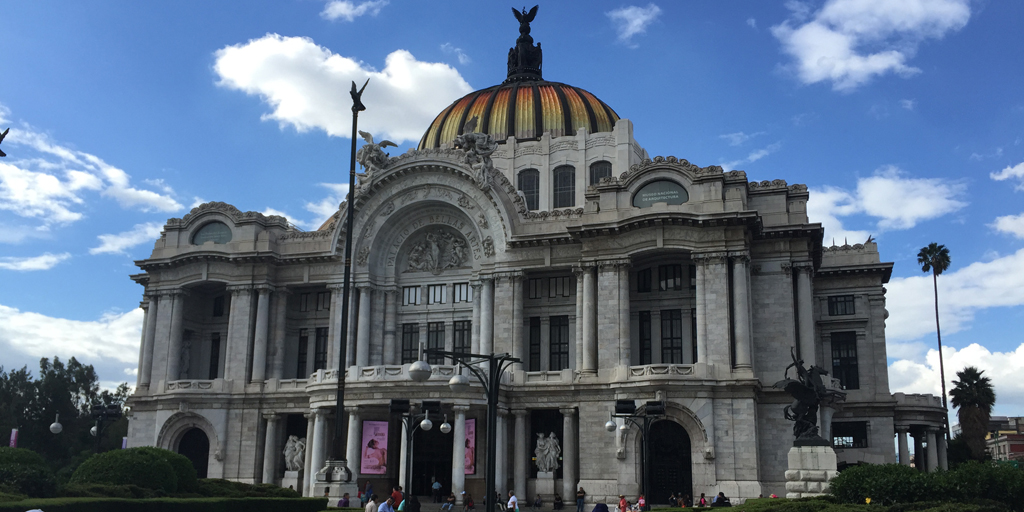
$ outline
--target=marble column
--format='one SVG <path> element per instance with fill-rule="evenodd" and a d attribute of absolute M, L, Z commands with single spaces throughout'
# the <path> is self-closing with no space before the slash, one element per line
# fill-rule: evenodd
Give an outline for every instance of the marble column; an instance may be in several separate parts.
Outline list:
<path fill-rule="evenodd" d="M 583 363 L 584 340 L 583 333 L 583 321 L 584 293 L 583 280 L 584 268 L 575 266 L 572 270 L 576 281 L 576 293 L 575 298 L 576 304 L 574 358 L 572 367 L 578 370 L 582 369 Z M 545 365 L 541 368 L 546 370 L 548 367 Z M 542 350 L 542 354 L 547 351 Z"/>
<path fill-rule="evenodd" d="M 144 316 L 140 339 L 140 345 L 138 362 L 137 381 L 137 388 L 141 387 L 143 360 L 145 351 L 146 339 L 147 323 L 149 319 L 149 301 L 140 301 L 140 308 L 143 309 Z"/>
<path fill-rule="evenodd" d="M 630 305 L 630 265 L 626 263 L 618 265 L 618 272 L 619 314 L 618 318 L 619 336 L 618 334 L 619 365 L 627 367 L 631 365 Z"/>
<path fill-rule="evenodd" d="M 159 297 L 155 295 L 148 296 L 149 303 L 146 316 L 144 340 L 139 371 L 139 385 L 148 387 L 151 382 L 154 346 L 156 334 L 156 327 L 159 309 Z"/>
<path fill-rule="evenodd" d="M 480 345 L 481 309 L 482 283 L 478 282 L 472 282 L 471 284 L 473 297 L 472 302 L 471 348 L 471 353 L 480 353 Z M 461 496 L 456 492 L 457 496 L 461 502 Z"/>
<path fill-rule="evenodd" d="M 748 292 L 749 288 L 749 275 L 748 265 L 749 257 L 746 255 L 732 256 L 733 268 L 733 302 L 732 306 L 734 335 L 734 351 L 736 368 L 744 369 L 752 367 L 751 355 L 750 304 Z"/>
<path fill-rule="evenodd" d="M 927 472 L 934 472 L 938 470 L 938 465 L 937 434 L 938 430 L 934 428 L 928 428 L 927 431 Z"/>
<path fill-rule="evenodd" d="M 585 267 L 583 277 L 583 292 L 584 296 L 583 305 L 583 360 L 582 371 L 590 373 L 596 373 L 598 364 L 597 335 L 597 318 L 596 279 L 594 267 Z"/>
<path fill-rule="evenodd" d="M 396 344 L 397 326 L 397 317 L 398 291 L 393 288 L 385 290 L 385 308 L 384 325 L 383 348 L 383 365 L 393 365 L 397 364 L 397 348 Z"/>
<path fill-rule="evenodd" d="M 832 436 L 831 430 L 832 424 L 832 420 L 836 409 L 830 404 L 822 404 L 819 410 L 820 420 L 820 437 L 831 442 Z"/>
<path fill-rule="evenodd" d="M 357 365 L 362 367 L 369 366 L 371 317 L 372 291 L 371 287 L 364 285 L 359 287 L 359 303 L 358 318 L 356 359 Z"/>
<path fill-rule="evenodd" d="M 277 471 L 277 463 L 282 454 L 278 448 L 278 425 L 282 416 L 275 414 L 265 414 L 264 417 L 267 422 L 265 435 L 262 483 L 275 484 L 275 480 Z"/>
<path fill-rule="evenodd" d="M 167 381 L 181 380 L 180 370 L 182 367 L 181 355 L 184 330 L 184 297 L 185 295 L 183 291 L 176 291 L 172 296 L 172 312 L 170 328 L 170 341 L 168 350 Z"/>
<path fill-rule="evenodd" d="M 512 339 L 512 349 L 513 357 L 520 359 L 521 361 L 525 360 L 524 353 L 523 326 L 523 307 L 524 303 L 523 290 L 523 277 L 521 273 L 517 273 L 510 278 L 512 289 L 512 327 L 511 331 Z M 523 364 L 521 363 L 515 363 L 512 370 L 523 370 Z M 502 487 L 508 484 L 503 483 Z"/>
<path fill-rule="evenodd" d="M 341 352 L 344 349 L 345 340 L 340 330 L 341 321 L 344 313 L 342 310 L 342 301 L 343 285 L 335 284 L 326 286 L 330 293 L 330 311 L 328 328 L 327 351 L 327 369 L 339 369 Z"/>
<path fill-rule="evenodd" d="M 288 296 L 292 293 L 285 289 L 279 288 L 274 292 L 274 325 L 270 353 L 270 377 L 279 380 L 284 379 L 286 342 L 287 322 L 287 308 Z"/>
<path fill-rule="evenodd" d="M 910 456 L 907 436 L 909 431 L 908 427 L 902 426 L 896 426 L 897 436 L 899 464 L 906 466 L 910 466 Z"/>
<path fill-rule="evenodd" d="M 706 282 L 707 272 L 706 259 L 694 256 L 694 262 L 697 274 L 696 279 L 695 305 L 696 309 L 697 359 L 694 363 L 708 363 L 707 326 L 706 327 L 707 309 L 706 295 L 707 289 Z"/>
<path fill-rule="evenodd" d="M 358 478 L 358 473 L 360 469 L 362 429 L 361 418 L 358 407 L 345 407 L 345 410 L 348 414 L 348 420 L 346 458 L 348 466 L 352 474 L 352 483 L 356 482 Z"/>
<path fill-rule="evenodd" d="M 813 365 L 817 364 L 815 350 L 812 288 L 811 287 L 811 275 L 814 269 L 809 262 L 801 266 L 794 265 L 794 270 L 797 275 L 797 309 L 799 344 L 799 356 L 804 362 L 805 366 L 809 368 Z"/>
<path fill-rule="evenodd" d="M 948 470 L 947 446 L 944 433 L 941 429 L 937 435 L 937 444 L 938 466 L 940 470 Z"/>
<path fill-rule="evenodd" d="M 357 337 L 357 308 L 358 296 L 357 291 L 353 286 L 350 290 L 350 295 L 348 315 L 348 321 L 345 345 L 346 355 L 346 366 L 352 367 L 357 365 L 356 353 Z"/>
<path fill-rule="evenodd" d="M 250 374 L 252 382 L 261 382 L 266 379 L 267 355 L 268 348 L 267 346 L 269 325 L 270 307 L 270 300 L 271 290 L 267 287 L 261 287 L 258 292 L 257 312 L 256 319 L 254 343 L 252 369 Z"/>
<path fill-rule="evenodd" d="M 562 490 L 560 494 L 564 497 L 575 497 L 577 477 L 577 458 L 576 445 L 577 441 L 576 416 L 576 412 L 575 408 L 565 408 L 560 410 L 563 415 L 562 450 L 563 468 Z"/>
<path fill-rule="evenodd" d="M 497 418 L 497 440 L 495 482 L 495 489 L 504 496 L 507 496 L 507 468 L 508 464 L 507 437 L 506 412 L 499 410 Z"/>
<path fill-rule="evenodd" d="M 466 412 L 469 410 L 468 406 L 460 405 L 454 405 L 453 410 L 455 416 L 452 434 L 453 438 L 452 471 L 451 479 L 452 483 L 451 488 L 460 504 L 463 498 L 461 493 L 465 490 L 465 438 L 466 434 L 465 427 Z"/>
<path fill-rule="evenodd" d="M 307 421 L 306 435 L 304 439 L 306 446 L 304 458 L 302 488 L 296 490 L 303 496 L 310 496 L 309 491 L 311 488 L 311 479 L 312 453 L 311 444 L 314 436 L 315 416 L 312 412 L 307 412 L 303 414 Z"/>
<path fill-rule="evenodd" d="M 526 497 L 526 492 L 528 461 L 528 445 L 526 419 L 527 411 L 523 410 L 514 410 L 515 420 L 514 463 L 514 488 L 516 495 Z"/>
<path fill-rule="evenodd" d="M 494 306 L 494 278 L 482 278 L 480 325 L 480 353 L 485 354 L 490 354 L 493 352 Z"/>
<path fill-rule="evenodd" d="M 248 285 L 233 285 L 228 287 L 228 291 L 232 294 L 231 298 L 225 347 L 225 379 L 229 380 L 244 381 L 249 351 L 249 337 L 250 317 L 252 302 L 252 287 Z"/>
<path fill-rule="evenodd" d="M 313 410 L 313 438 L 311 443 L 307 442 L 307 448 L 311 451 L 309 471 L 305 473 L 306 485 L 308 492 L 307 496 L 314 496 L 313 492 L 316 473 L 324 467 L 326 456 L 326 411 L 322 408 L 317 408 Z"/>

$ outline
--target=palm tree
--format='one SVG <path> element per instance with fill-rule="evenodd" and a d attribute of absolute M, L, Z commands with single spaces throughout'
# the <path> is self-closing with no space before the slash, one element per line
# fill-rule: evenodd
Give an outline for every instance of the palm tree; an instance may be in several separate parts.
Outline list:
<path fill-rule="evenodd" d="M 964 438 L 971 452 L 971 457 L 976 460 L 984 460 L 986 453 L 986 444 L 985 440 L 992 408 L 995 402 L 995 393 L 990 379 L 975 367 L 967 367 L 962 371 L 956 373 L 959 380 L 953 381 L 954 386 L 950 392 L 952 404 L 958 408 L 958 416 Z"/>
<path fill-rule="evenodd" d="M 945 439 L 947 446 L 950 440 L 948 421 L 948 410 L 945 381 L 939 317 L 937 283 L 937 276 L 947 269 L 950 264 L 949 250 L 944 246 L 933 242 L 919 251 L 918 256 L 918 263 L 922 265 L 922 272 L 931 272 L 933 276 L 933 282 L 936 325 L 939 355 L 942 402 L 945 414 L 944 419 Z"/>

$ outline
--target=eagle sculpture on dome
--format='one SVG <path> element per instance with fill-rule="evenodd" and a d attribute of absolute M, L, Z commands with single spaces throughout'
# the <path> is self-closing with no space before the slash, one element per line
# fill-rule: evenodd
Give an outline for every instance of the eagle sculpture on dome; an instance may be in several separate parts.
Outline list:
<path fill-rule="evenodd" d="M 367 174 L 372 174 L 377 170 L 382 169 L 386 167 L 390 159 L 389 155 L 384 152 L 382 148 L 391 147 L 396 147 L 398 145 L 388 140 L 383 140 L 375 144 L 372 134 L 360 130 L 358 133 L 365 140 L 365 144 L 359 149 L 356 155 L 356 159 L 362 166 Z"/>

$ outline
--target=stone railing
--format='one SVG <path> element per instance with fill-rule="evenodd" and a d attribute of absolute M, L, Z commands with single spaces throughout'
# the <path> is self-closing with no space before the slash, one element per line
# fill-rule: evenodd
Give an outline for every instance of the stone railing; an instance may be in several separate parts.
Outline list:
<path fill-rule="evenodd" d="M 694 375 L 694 366 L 682 364 L 649 364 L 651 365 L 629 366 L 628 379 L 636 379 L 641 378 L 646 379 L 690 377 Z"/>
<path fill-rule="evenodd" d="M 223 380 L 182 380 L 170 381 L 166 383 L 166 391 L 171 392 L 216 392 L 223 391 Z"/>
<path fill-rule="evenodd" d="M 563 384 L 571 384 L 573 380 L 573 369 L 566 369 L 559 371 L 536 371 L 524 372 L 523 385 Z"/>
<path fill-rule="evenodd" d="M 409 365 L 379 365 L 381 366 L 350 367 L 345 373 L 346 382 L 373 381 L 410 381 L 408 370 Z M 338 374 L 337 369 L 324 369 L 315 371 L 305 382 L 306 386 L 319 385 L 331 382 L 337 382 Z M 456 372 L 456 365 L 431 365 L 431 376 L 428 381 L 442 381 L 447 382 Z"/>

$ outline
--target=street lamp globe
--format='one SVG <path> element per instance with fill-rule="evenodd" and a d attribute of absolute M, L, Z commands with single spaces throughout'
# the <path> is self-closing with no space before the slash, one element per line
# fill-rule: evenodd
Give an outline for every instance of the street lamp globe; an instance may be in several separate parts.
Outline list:
<path fill-rule="evenodd" d="M 620 432 L 625 433 L 628 431 L 628 428 L 626 424 L 622 424 L 624 425 L 620 425 L 619 428 Z"/>
<path fill-rule="evenodd" d="M 605 427 L 606 431 L 610 432 L 614 432 L 617 426 L 615 422 L 613 420 L 609 420 L 609 421 L 605 423 Z"/>
<path fill-rule="evenodd" d="M 469 378 L 461 374 L 456 374 L 450 379 L 449 384 L 450 389 L 455 393 L 464 392 L 468 391 L 470 387 Z"/>
<path fill-rule="evenodd" d="M 62 424 L 59 421 L 59 413 L 55 417 L 55 422 L 50 425 L 49 430 L 54 434 L 59 434 L 62 432 L 63 428 Z"/>
<path fill-rule="evenodd" d="M 90 429 L 90 434 L 95 437 L 96 435 L 97 437 L 97 428 L 98 427 L 94 426 Z"/>
<path fill-rule="evenodd" d="M 425 361 L 420 360 L 412 363 L 409 368 L 408 372 L 412 380 L 416 382 L 424 382 L 428 380 L 431 374 L 431 366 Z"/>
<path fill-rule="evenodd" d="M 422 430 L 427 431 L 431 430 L 433 426 L 433 422 L 428 418 L 426 418 L 421 421 L 419 425 L 421 429 Z"/>
<path fill-rule="evenodd" d="M 452 428 L 451 424 L 445 421 L 439 428 L 440 430 L 443 434 L 447 434 L 451 432 Z"/>

